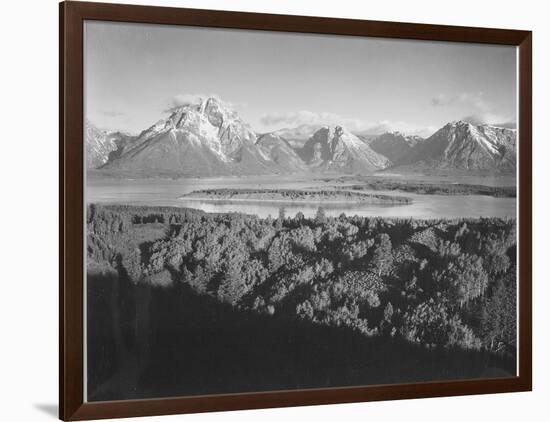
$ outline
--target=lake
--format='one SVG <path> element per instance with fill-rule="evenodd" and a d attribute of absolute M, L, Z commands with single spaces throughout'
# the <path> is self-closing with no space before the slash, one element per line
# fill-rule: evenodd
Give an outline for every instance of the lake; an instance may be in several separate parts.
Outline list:
<path fill-rule="evenodd" d="M 86 197 L 88 203 L 187 207 L 215 213 L 237 212 L 257 215 L 261 217 L 277 216 L 282 203 L 214 201 L 179 199 L 182 195 L 202 189 L 238 188 L 292 189 L 320 188 L 325 189 L 335 185 L 334 180 L 320 180 L 314 176 L 271 176 L 170 179 L 114 179 L 94 175 L 87 178 Z M 361 191 L 369 193 L 404 196 L 412 199 L 412 204 L 402 205 L 347 204 L 309 203 L 284 204 L 286 215 L 293 216 L 300 211 L 307 217 L 314 216 L 319 206 L 323 206 L 327 215 L 336 216 L 342 214 L 375 217 L 422 218 L 491 217 L 516 217 L 516 198 L 500 198 L 478 195 L 450 196 L 438 195 L 423 195 L 398 191 Z M 489 185 L 494 186 L 509 186 L 514 184 L 513 178 L 494 178 L 466 177 L 453 178 L 452 182 Z M 449 178 L 423 177 L 415 179 L 433 182 L 450 183 Z M 347 183 L 338 183 L 340 187 L 345 187 Z M 349 181 L 353 184 L 358 182 Z"/>

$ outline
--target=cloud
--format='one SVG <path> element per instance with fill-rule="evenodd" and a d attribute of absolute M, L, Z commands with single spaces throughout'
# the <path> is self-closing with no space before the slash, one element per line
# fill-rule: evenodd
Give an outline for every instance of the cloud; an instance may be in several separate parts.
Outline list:
<path fill-rule="evenodd" d="M 503 116 L 497 114 L 487 113 L 476 113 L 478 114 L 473 114 L 462 117 L 461 120 L 468 122 L 475 125 L 489 124 L 494 126 L 508 128 L 512 129 L 516 129 L 517 125 L 515 121 L 508 119 Z"/>
<path fill-rule="evenodd" d="M 493 124 L 493 125 L 498 127 L 512 129 L 517 129 L 517 122 L 513 121 L 508 122 L 494 123 Z"/>
<path fill-rule="evenodd" d="M 477 125 L 487 124 L 497 126 L 512 128 L 516 127 L 515 117 L 510 116 L 506 116 L 502 114 L 495 112 L 492 106 L 485 98 L 483 92 L 465 92 L 455 95 L 449 95 L 441 94 L 431 99 L 432 106 L 437 107 L 446 107 L 459 106 L 462 108 L 467 108 L 472 111 L 468 114 L 461 117 L 461 120 Z"/>
<path fill-rule="evenodd" d="M 167 107 L 164 111 L 166 112 L 170 112 L 179 107 L 192 104 L 196 104 L 208 98 L 214 98 L 228 107 L 233 109 L 244 106 L 244 103 L 236 103 L 223 100 L 216 94 L 190 94 L 180 94 L 176 95 L 169 100 Z"/>
<path fill-rule="evenodd" d="M 191 104 L 195 104 L 202 101 L 204 99 L 212 96 L 218 98 L 214 95 L 202 94 L 178 94 L 171 98 L 169 105 L 169 110 L 179 107 Z"/>
<path fill-rule="evenodd" d="M 260 119 L 261 123 L 267 126 L 290 126 L 311 125 L 339 125 L 344 126 L 350 130 L 354 130 L 363 125 L 362 120 L 343 117 L 337 114 L 324 112 L 323 114 L 305 110 L 301 111 L 294 112 L 276 113 L 264 114 Z"/>
<path fill-rule="evenodd" d="M 506 116 L 495 112 L 490 103 L 485 100 L 483 92 L 471 93 L 464 92 L 460 94 L 449 96 L 450 95 L 441 94 L 431 99 L 432 106 L 439 107 L 459 106 L 462 108 L 468 108 L 472 111 L 466 115 L 461 117 L 461 120 L 478 125 L 483 124 L 487 124 L 504 127 L 512 128 L 516 127 L 515 119 L 510 116 Z"/>
<path fill-rule="evenodd" d="M 431 99 L 432 106 L 439 107 L 450 106 L 459 104 L 473 107 L 479 110 L 484 110 L 486 111 L 490 109 L 489 105 L 486 101 L 482 92 L 474 93 L 470 93 L 467 92 L 459 94 L 450 96 L 445 94 L 441 94 Z"/>
<path fill-rule="evenodd" d="M 420 126 L 401 121 L 396 121 L 384 120 L 369 126 L 360 132 L 366 134 L 375 135 L 390 132 L 397 131 L 407 135 L 415 135 L 423 137 L 428 137 L 437 131 L 440 127 L 432 126 Z"/>
<path fill-rule="evenodd" d="M 272 129 L 279 129 L 283 127 L 295 127 L 303 125 L 321 126 L 328 125 L 340 125 L 352 132 L 376 135 L 390 131 L 399 131 L 408 134 L 416 134 L 422 136 L 430 135 L 435 132 L 436 128 L 413 125 L 406 122 L 385 120 L 381 121 L 370 121 L 354 118 L 345 117 L 334 113 L 319 113 L 305 110 L 294 112 L 276 113 L 264 114 L 260 119 L 260 123 Z"/>

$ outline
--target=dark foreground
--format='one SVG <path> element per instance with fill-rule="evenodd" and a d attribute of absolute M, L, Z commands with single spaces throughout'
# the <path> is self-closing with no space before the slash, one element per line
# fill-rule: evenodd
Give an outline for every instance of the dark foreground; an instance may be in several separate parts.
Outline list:
<path fill-rule="evenodd" d="M 284 218 L 265 220 L 237 215 L 209 215 L 194 211 L 168 208 L 92 207 L 88 209 L 88 399 L 92 401 L 273 390 L 514 376 L 515 368 L 515 221 L 501 219 L 417 221 L 353 218 L 326 218 L 321 211 L 316 219 Z"/>

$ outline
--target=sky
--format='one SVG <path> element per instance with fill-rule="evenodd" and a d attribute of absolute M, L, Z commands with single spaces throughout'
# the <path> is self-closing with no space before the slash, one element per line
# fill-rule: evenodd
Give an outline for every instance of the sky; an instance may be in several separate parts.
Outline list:
<path fill-rule="evenodd" d="M 516 119 L 516 48 L 510 46 L 452 43 L 325 35 L 90 21 L 85 23 L 85 117 L 100 128 L 138 133 L 166 116 L 170 108 L 197 96 L 213 95 L 228 103 L 255 131 L 264 132 L 307 124 L 340 124 L 352 131 L 375 134 L 390 130 L 427 136 L 450 121 L 461 120 L 514 127 Z"/>

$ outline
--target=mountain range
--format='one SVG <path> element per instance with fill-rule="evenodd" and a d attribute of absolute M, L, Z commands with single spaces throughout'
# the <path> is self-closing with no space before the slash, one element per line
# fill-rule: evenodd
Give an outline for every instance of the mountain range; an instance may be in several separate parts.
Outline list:
<path fill-rule="evenodd" d="M 461 120 L 449 123 L 425 139 L 396 132 L 389 132 L 375 136 L 357 135 L 338 125 L 305 125 L 258 134 L 225 103 L 218 98 L 209 97 L 171 109 L 168 117 L 159 121 L 136 136 L 118 132 L 101 131 L 86 121 L 85 139 L 87 168 L 147 176 L 169 175 L 174 176 L 205 176 L 315 173 L 365 174 L 388 169 L 405 172 L 436 170 L 448 173 L 459 172 L 512 173 L 516 167 L 516 130 L 484 125 L 474 125 Z"/>
<path fill-rule="evenodd" d="M 121 150 L 125 143 L 131 139 L 130 135 L 122 132 L 113 132 L 97 129 L 91 122 L 87 121 L 85 123 L 85 140 L 86 164 L 87 168 L 97 168 L 105 164 L 109 161 L 111 154 L 115 157 L 117 151 Z"/>
<path fill-rule="evenodd" d="M 394 164 L 400 163 L 405 160 L 407 155 L 410 154 L 416 145 L 424 140 L 424 139 L 418 136 L 408 136 L 398 132 L 387 132 L 375 137 L 369 138 L 361 137 L 367 141 L 372 149 L 378 153 L 385 156 Z"/>
<path fill-rule="evenodd" d="M 317 130 L 308 140 L 299 152 L 302 158 L 312 170 L 341 172 L 344 173 L 370 173 L 388 167 L 390 162 L 386 157 L 374 151 L 369 145 L 362 141 L 356 136 L 340 126 L 329 126 Z"/>
<path fill-rule="evenodd" d="M 405 156 L 395 164 L 416 169 L 467 170 L 472 172 L 515 173 L 516 167 L 516 130 L 484 125 L 475 125 L 462 121 L 456 121 L 447 124 L 425 140 L 419 143 Z"/>

